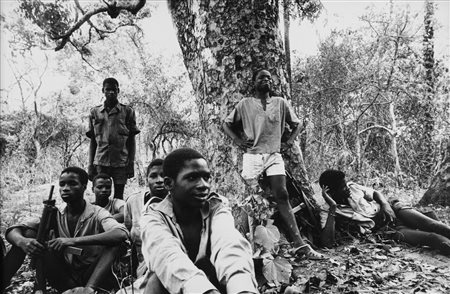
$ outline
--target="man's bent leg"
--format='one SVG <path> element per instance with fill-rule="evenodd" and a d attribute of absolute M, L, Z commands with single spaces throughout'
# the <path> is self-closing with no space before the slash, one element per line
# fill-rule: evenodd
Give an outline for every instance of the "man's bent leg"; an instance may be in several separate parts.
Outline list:
<path fill-rule="evenodd" d="M 10 249 L 7 254 L 4 258 L 2 262 L 2 276 L 0 293 L 3 293 L 3 291 L 10 283 L 12 278 L 16 273 L 19 269 L 23 263 L 26 255 L 21 248 L 13 245 Z"/>
<path fill-rule="evenodd" d="M 16 246 L 12 245 L 12 246 L 4 258 L 2 262 L 2 276 L 0 293 L 3 293 L 3 291 L 10 283 L 12 278 L 20 268 L 24 261 L 27 254 L 20 248 Z M 36 238 L 36 231 L 29 229 L 23 229 L 23 236 L 27 238 Z"/>
<path fill-rule="evenodd" d="M 93 269 L 91 274 L 85 286 L 87 287 L 98 288 L 109 290 L 116 288 L 118 288 L 118 284 L 112 272 L 112 267 L 115 260 L 120 254 L 120 246 L 113 247 L 105 247 L 102 254 L 99 258 Z"/>
<path fill-rule="evenodd" d="M 169 293 L 162 284 L 159 279 L 155 273 L 152 273 L 145 286 L 145 290 L 144 293 L 154 293 L 167 294 Z"/>
<path fill-rule="evenodd" d="M 412 229 L 417 229 L 428 232 L 433 232 L 443 236 L 450 239 L 450 226 L 438 221 L 431 218 L 415 210 L 410 208 L 405 208 L 407 209 L 402 209 L 398 210 L 396 214 L 400 221 L 406 226 Z"/>
<path fill-rule="evenodd" d="M 287 226 L 288 232 L 293 242 L 295 247 L 300 246 L 306 244 L 301 237 L 299 229 L 291 206 L 289 200 L 289 196 L 286 187 L 286 177 L 283 175 L 274 175 L 268 177 L 270 182 L 272 192 L 277 203 L 278 209 L 283 220 Z"/>
<path fill-rule="evenodd" d="M 62 254 L 51 250 L 47 250 L 44 255 L 44 274 L 46 278 L 50 285 L 56 289 L 61 292 L 77 287 L 83 286 L 80 281 L 76 281 L 72 275 L 70 269 L 69 265 L 65 264 L 64 258 Z"/>
<path fill-rule="evenodd" d="M 450 239 L 443 236 L 435 233 L 412 229 L 403 227 L 397 229 L 396 237 L 398 241 L 402 241 L 414 246 L 428 246 L 434 249 L 439 250 L 442 254 L 446 255 L 450 255 Z"/>

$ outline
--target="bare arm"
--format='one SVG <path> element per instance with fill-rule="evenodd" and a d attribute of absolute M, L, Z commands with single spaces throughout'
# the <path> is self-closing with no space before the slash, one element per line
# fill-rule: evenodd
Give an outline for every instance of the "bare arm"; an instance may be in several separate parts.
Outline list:
<path fill-rule="evenodd" d="M 326 247 L 331 248 L 335 242 L 335 224 L 336 206 L 336 202 L 329 196 L 327 187 L 323 187 L 322 194 L 323 197 L 329 206 L 329 209 L 326 223 L 324 228 L 321 233 L 321 242 L 324 247 Z"/>
<path fill-rule="evenodd" d="M 396 217 L 395 214 L 390 205 L 386 199 L 380 192 L 375 190 L 373 194 L 373 198 L 376 202 L 380 204 L 382 213 L 383 213 L 383 218 L 389 222 L 390 222 L 394 221 Z"/>
<path fill-rule="evenodd" d="M 123 206 L 119 208 L 119 212 L 113 215 L 113 217 L 116 221 L 120 223 L 124 223 L 124 208 Z"/>
<path fill-rule="evenodd" d="M 77 237 L 73 238 L 57 238 L 49 241 L 48 246 L 54 250 L 60 251 L 61 250 L 68 246 L 92 245 L 96 245 L 115 246 L 119 244 L 127 239 L 127 233 L 120 229 L 112 229 L 112 230 L 105 232 L 97 234 Z"/>
<path fill-rule="evenodd" d="M 299 134 L 301 130 L 300 125 L 301 124 L 297 124 L 293 129 L 290 136 L 286 142 L 288 145 L 292 145 L 296 138 Z"/>
<path fill-rule="evenodd" d="M 249 140 L 245 141 L 240 138 L 232 129 L 230 124 L 226 122 L 224 122 L 223 125 L 223 129 L 224 131 L 235 143 L 237 145 L 241 148 L 245 150 L 253 146 L 253 140 Z"/>
<path fill-rule="evenodd" d="M 135 135 L 130 135 L 128 138 L 127 142 L 128 156 L 128 165 L 131 166 L 133 165 L 135 158 L 136 148 L 136 144 Z"/>
<path fill-rule="evenodd" d="M 26 254 L 34 255 L 38 255 L 43 253 L 45 249 L 45 247 L 41 244 L 34 238 L 24 237 L 23 233 L 21 228 L 14 228 L 5 236 L 6 240 L 13 245 L 18 247 L 22 249 Z"/>

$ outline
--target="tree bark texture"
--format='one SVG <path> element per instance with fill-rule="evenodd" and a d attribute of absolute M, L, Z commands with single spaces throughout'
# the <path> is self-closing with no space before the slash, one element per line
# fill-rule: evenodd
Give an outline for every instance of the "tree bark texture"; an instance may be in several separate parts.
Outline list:
<path fill-rule="evenodd" d="M 447 146 L 444 158 L 437 173 L 431 181 L 431 185 L 425 193 L 419 203 L 421 205 L 436 204 L 450 206 L 450 139 L 447 143 Z"/>
<path fill-rule="evenodd" d="M 279 30 L 279 20 L 280 14 L 278 1 L 264 0 L 255 1 L 225 0 L 208 1 L 200 0 L 191 1 L 169 1 L 169 7 L 177 32 L 178 39 L 183 55 L 185 64 L 196 95 L 202 129 L 202 151 L 214 168 L 215 188 L 221 188 L 220 192 L 233 198 L 230 193 L 243 193 L 243 182 L 240 177 L 241 165 L 241 153 L 224 134 L 221 127 L 224 118 L 243 97 L 252 94 L 253 85 L 252 76 L 254 70 L 265 67 L 272 73 L 274 90 L 289 99 L 289 85 L 287 81 L 286 64 L 282 37 Z M 312 190 L 306 176 L 301 155 L 294 147 L 289 153 L 287 165 L 292 168 L 292 173 L 300 182 L 305 183 L 304 188 L 307 195 L 312 196 Z"/>
<path fill-rule="evenodd" d="M 422 147 L 420 151 L 422 165 L 423 167 L 421 174 L 421 184 L 423 185 L 427 184 L 429 179 L 432 175 L 432 171 L 434 164 L 434 146 L 433 142 L 434 120 L 433 115 L 434 111 L 435 87 L 434 83 L 435 79 L 434 68 L 434 29 L 433 25 L 434 9 L 434 5 L 432 0 L 427 0 L 425 6 L 424 28 L 425 30 L 423 38 L 423 64 L 425 71 L 425 76 L 426 86 L 424 98 L 422 105 L 422 109 L 421 124 L 422 128 L 421 132 L 422 136 L 421 137 Z"/>

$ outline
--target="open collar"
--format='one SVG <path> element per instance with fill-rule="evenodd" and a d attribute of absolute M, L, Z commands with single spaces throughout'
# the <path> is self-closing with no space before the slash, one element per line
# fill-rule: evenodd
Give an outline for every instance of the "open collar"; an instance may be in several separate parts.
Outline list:
<path fill-rule="evenodd" d="M 108 112 L 110 114 L 118 112 L 121 112 L 124 106 L 119 102 Z M 100 112 L 106 111 L 107 110 L 104 103 L 100 106 Z"/>
<path fill-rule="evenodd" d="M 171 194 L 169 193 L 162 201 L 156 204 L 153 208 L 155 210 L 159 211 L 174 220 L 176 220 L 176 219 L 173 208 L 173 199 Z M 202 217 L 203 220 L 207 219 L 210 213 L 210 206 L 209 199 L 208 199 L 200 210 Z"/>

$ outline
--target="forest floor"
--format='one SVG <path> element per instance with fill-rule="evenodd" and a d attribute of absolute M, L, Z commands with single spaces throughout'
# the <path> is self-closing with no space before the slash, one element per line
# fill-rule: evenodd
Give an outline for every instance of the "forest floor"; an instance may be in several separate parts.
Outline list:
<path fill-rule="evenodd" d="M 350 239 L 340 246 L 332 249 L 321 251 L 331 258 L 324 261 L 317 261 L 289 259 L 293 268 L 290 285 L 294 286 L 301 293 L 346 293 L 350 294 L 365 293 L 450 293 L 450 258 L 428 248 L 416 248 L 374 236 L 369 240 Z M 42 185 L 18 192 L 1 194 L 2 205 L 0 230 L 3 237 L 7 227 L 18 222 L 22 217 L 39 216 L 42 210 L 42 200 L 47 197 L 50 185 Z M 32 293 L 34 274 L 30 268 L 28 259 L 13 279 L 12 283 L 5 293 Z M 439 219 L 445 223 L 450 225 L 450 207 L 417 207 L 421 210 L 433 210 Z M 261 293 L 284 293 L 287 284 L 269 287 L 264 283 L 264 279 L 260 275 L 259 280 Z M 415 204 L 423 191 L 407 191 L 404 195 L 411 195 L 407 200 Z M 139 193 L 145 188 L 132 184 L 126 188 L 126 195 Z M 85 197 L 92 202 L 93 195 L 89 187 Z M 55 191 L 55 199 L 60 203 L 59 193 Z M 387 191 L 396 194 L 400 191 Z"/>

